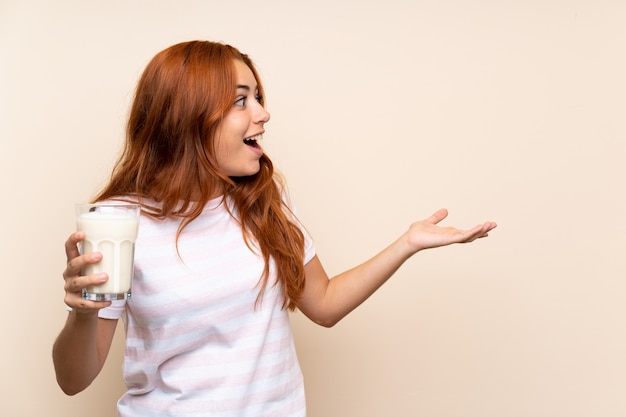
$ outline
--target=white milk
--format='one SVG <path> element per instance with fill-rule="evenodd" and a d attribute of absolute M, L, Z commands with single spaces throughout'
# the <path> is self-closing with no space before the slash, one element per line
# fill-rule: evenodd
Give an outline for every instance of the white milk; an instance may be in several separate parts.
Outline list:
<path fill-rule="evenodd" d="M 87 299 L 107 300 L 122 299 L 126 298 L 130 293 L 133 272 L 134 246 L 138 230 L 138 215 L 133 211 L 118 211 L 113 207 L 104 207 L 94 211 L 77 214 L 77 230 L 85 232 L 85 238 L 82 244 L 82 253 L 87 253 L 97 251 L 102 253 L 102 261 L 88 266 L 83 270 L 84 275 L 106 272 L 110 278 L 103 284 L 86 287 Z"/>

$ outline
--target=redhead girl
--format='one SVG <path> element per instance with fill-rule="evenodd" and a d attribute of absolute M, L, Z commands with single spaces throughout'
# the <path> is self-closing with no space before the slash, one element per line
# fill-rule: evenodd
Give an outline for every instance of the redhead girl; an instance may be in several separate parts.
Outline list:
<path fill-rule="evenodd" d="M 448 215 L 444 208 L 423 221 L 413 222 L 404 234 L 369 260 L 330 279 L 325 271 L 310 237 L 295 215 L 283 183 L 259 143 L 271 115 L 264 109 L 263 87 L 251 59 L 232 46 L 203 40 L 175 44 L 154 56 L 139 81 L 129 117 L 125 148 L 108 183 L 95 198 L 95 202 L 119 200 L 141 204 L 142 210 L 136 248 L 132 299 L 117 301 L 91 301 L 81 298 L 84 287 L 106 281 L 107 274 L 81 275 L 86 266 L 101 261 L 100 252 L 80 254 L 78 246 L 85 234 L 73 233 L 66 242 L 65 303 L 70 307 L 67 321 L 54 344 L 53 357 L 58 384 L 70 396 L 87 388 L 103 367 L 120 317 L 126 324 L 126 346 L 123 372 L 127 390 L 118 403 L 119 417 L 203 416 L 228 417 L 250 416 L 293 417 L 306 415 L 304 387 L 287 312 L 296 309 L 321 326 L 333 326 L 383 285 L 405 261 L 418 251 L 486 237 L 496 224 L 488 221 L 468 230 L 437 226 Z"/>

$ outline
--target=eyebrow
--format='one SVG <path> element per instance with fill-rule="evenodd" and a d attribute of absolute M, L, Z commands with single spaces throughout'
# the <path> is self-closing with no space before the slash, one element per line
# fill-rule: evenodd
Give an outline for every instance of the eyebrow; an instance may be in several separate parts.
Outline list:
<path fill-rule="evenodd" d="M 244 89 L 248 91 L 252 90 L 251 89 L 251 87 L 247 85 L 243 85 L 239 84 L 237 85 L 237 89 Z"/>

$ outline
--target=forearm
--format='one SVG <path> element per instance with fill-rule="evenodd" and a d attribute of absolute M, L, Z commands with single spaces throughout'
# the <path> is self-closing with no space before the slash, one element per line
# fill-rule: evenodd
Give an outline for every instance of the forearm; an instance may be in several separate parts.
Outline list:
<path fill-rule="evenodd" d="M 66 324 L 53 345 L 53 360 L 58 384 L 66 394 L 73 395 L 87 388 L 98 374 L 100 370 L 108 352 L 100 352 L 98 346 L 98 319 L 97 314 L 78 314 L 74 311 L 69 313 Z"/>
<path fill-rule="evenodd" d="M 366 300 L 386 282 L 411 255 L 406 249 L 403 240 L 399 239 L 376 255 L 365 262 L 332 278 L 329 282 L 326 295 L 331 310 L 338 319 L 342 318 Z"/>
<path fill-rule="evenodd" d="M 412 223 L 408 230 L 389 246 L 369 260 L 329 280 L 317 256 L 305 266 L 306 282 L 304 293 L 299 303 L 300 310 L 318 324 L 330 327 L 335 324 L 369 297 L 389 279 L 406 260 L 419 251 L 425 249 L 439 247 L 457 243 L 466 243 L 488 236 L 489 231 L 498 226 L 493 222 L 486 222 L 467 230 L 462 230 L 452 227 L 441 227 L 437 225 L 449 214 L 446 209 L 440 209 L 427 219 Z"/>
<path fill-rule="evenodd" d="M 307 273 L 307 285 L 315 286 L 315 288 L 309 288 L 300 308 L 306 315 L 318 324 L 329 327 L 335 324 L 366 300 L 388 280 L 398 269 L 403 263 L 416 252 L 407 246 L 405 234 L 376 255 L 358 266 L 341 273 L 329 280 L 321 278 L 309 279 L 315 276 L 325 275 L 324 271 L 316 273 L 315 269 L 322 266 L 316 259 L 317 265 L 311 265 L 311 274 Z"/>

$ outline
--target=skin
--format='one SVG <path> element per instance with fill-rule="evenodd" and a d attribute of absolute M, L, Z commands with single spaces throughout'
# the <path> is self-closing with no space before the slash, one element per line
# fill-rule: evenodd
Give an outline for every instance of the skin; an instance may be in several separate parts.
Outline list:
<path fill-rule="evenodd" d="M 236 100 L 230 112 L 226 114 L 218 129 L 216 140 L 216 156 L 218 163 L 228 176 L 235 177 L 249 176 L 257 173 L 260 168 L 259 161 L 264 151 L 257 141 L 253 141 L 253 147 L 245 143 L 244 139 L 258 137 L 264 133 L 264 124 L 269 121 L 270 115 L 258 101 L 258 87 L 255 77 L 245 63 L 235 60 L 235 66 L 237 73 L 237 87 Z"/>
<path fill-rule="evenodd" d="M 486 222 L 467 230 L 438 226 L 449 215 L 446 209 L 440 209 L 428 218 L 412 223 L 407 231 L 373 257 L 351 269 L 330 278 L 317 255 L 305 265 L 306 286 L 297 308 L 318 325 L 329 327 L 334 325 L 363 302 L 385 283 L 404 262 L 421 250 L 459 243 L 467 243 L 486 236 L 497 225 L 493 222 Z M 89 285 L 102 283 L 108 279 L 106 274 L 82 276 L 81 272 L 87 265 L 100 262 L 102 255 L 96 252 L 80 255 L 77 244 L 84 239 L 84 232 L 77 232 L 70 235 L 65 244 L 67 266 L 63 274 L 65 281 L 65 303 L 72 308 L 67 320 L 53 347 L 53 360 L 59 385 L 65 393 L 72 395 L 81 391 L 91 384 L 103 367 L 110 348 L 118 320 L 100 319 L 97 315 L 99 309 L 108 306 L 110 302 L 89 301 L 82 298 L 82 289 Z M 238 77 L 237 100 L 219 128 L 216 148 L 218 163 L 230 175 L 236 176 L 251 175 L 259 171 L 260 147 L 247 145 L 243 140 L 264 133 L 264 125 L 271 117 L 256 99 L 257 83 L 248 67 L 240 61 L 235 61 Z"/>

